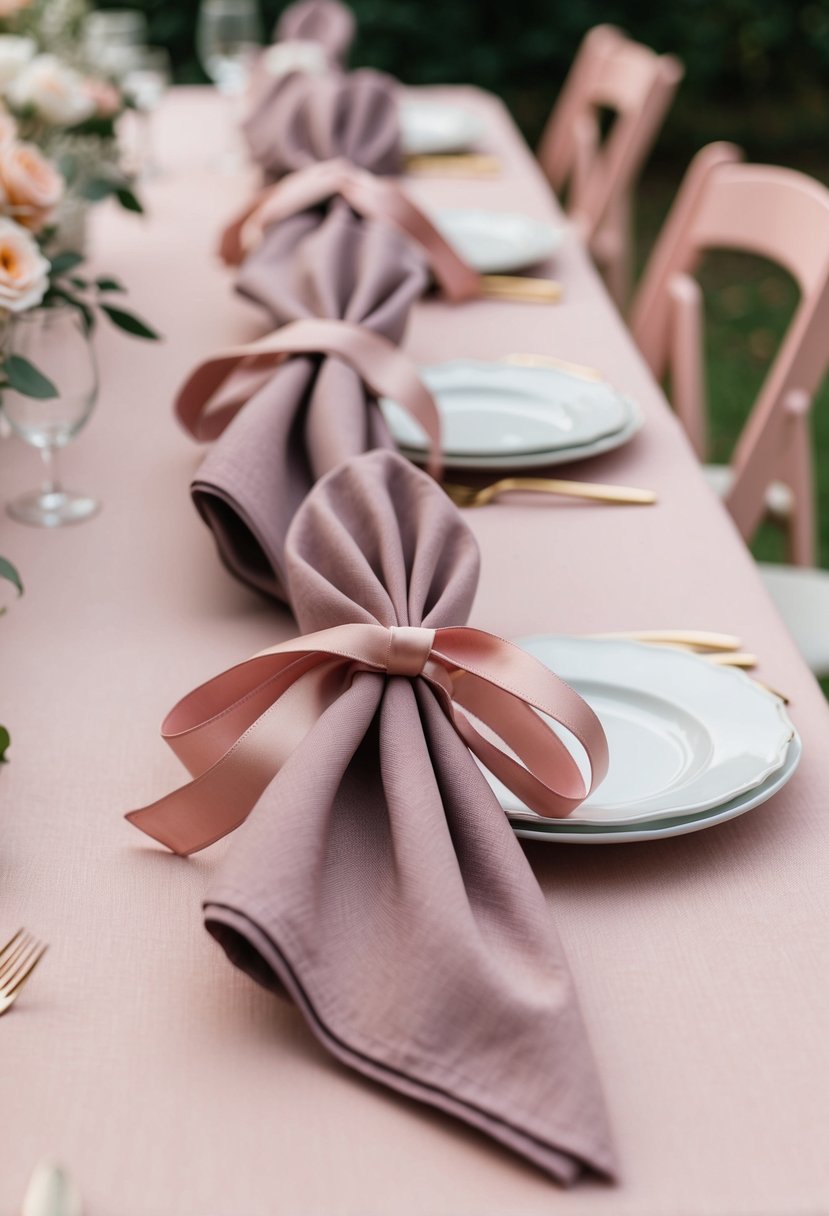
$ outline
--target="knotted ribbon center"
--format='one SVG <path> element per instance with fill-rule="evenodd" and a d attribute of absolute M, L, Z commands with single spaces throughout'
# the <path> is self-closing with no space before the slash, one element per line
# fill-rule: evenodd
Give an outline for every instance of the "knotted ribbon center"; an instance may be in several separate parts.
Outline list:
<path fill-rule="evenodd" d="M 389 628 L 389 650 L 385 668 L 389 675 L 396 675 L 414 677 L 421 675 L 432 650 L 435 637 L 435 630 L 421 627 L 404 626 Z"/>

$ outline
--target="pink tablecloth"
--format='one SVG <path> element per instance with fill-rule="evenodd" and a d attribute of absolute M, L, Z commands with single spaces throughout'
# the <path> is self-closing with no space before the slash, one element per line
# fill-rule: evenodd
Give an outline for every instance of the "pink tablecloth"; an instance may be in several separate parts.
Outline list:
<path fill-rule="evenodd" d="M 0 1214 L 13 1216 L 34 1161 L 57 1156 L 75 1173 L 92 1216 L 495 1216 L 564 1213 L 617 1216 L 801 1216 L 829 1211 L 829 1069 L 827 932 L 829 853 L 827 708 L 765 595 L 729 520 L 707 489 L 670 414 L 576 241 L 566 242 L 554 265 L 567 299 L 555 308 L 490 302 L 455 308 L 430 301 L 417 308 L 408 346 L 419 360 L 543 351 L 600 366 L 643 404 L 648 424 L 633 444 L 591 465 L 590 475 L 658 489 L 660 506 L 639 511 L 562 503 L 500 506 L 468 514 L 483 549 L 483 577 L 471 623 L 513 637 L 532 632 L 683 626 L 735 631 L 763 658 L 762 675 L 788 692 L 806 750 L 800 771 L 781 796 L 736 822 L 671 842 L 602 848 L 531 845 L 528 849 L 567 949 L 603 1077 L 623 1174 L 617 1189 L 587 1182 L 570 1193 L 473 1132 L 343 1071 L 315 1044 L 299 1016 L 232 969 L 202 928 L 200 900 L 223 846 L 184 862 L 142 843 L 120 813 L 164 791 L 181 775 L 156 734 L 164 712 L 196 683 L 291 632 L 290 618 L 233 582 L 217 563 L 211 539 L 189 504 L 187 486 L 200 454 L 171 421 L 173 390 L 198 358 L 260 331 L 260 315 L 230 295 L 228 276 L 210 256 L 218 228 L 245 194 L 244 182 L 213 176 L 203 164 L 224 120 L 212 95 L 186 90 L 171 97 L 160 126 L 170 176 L 148 190 L 149 220 L 102 212 L 96 227 L 96 260 L 129 283 L 134 304 L 168 335 L 159 349 L 101 332 L 102 397 L 90 427 L 66 453 L 67 480 L 104 498 L 99 519 L 55 535 L 1 522 L 0 551 L 20 565 L 28 592 L 0 624 L 0 716 L 14 731 L 13 761 L 0 775 L 0 940 L 23 923 L 53 944 L 36 980 L 0 1028 Z M 506 173 L 495 181 L 418 179 L 411 187 L 422 201 L 559 215 L 532 160 L 499 103 L 472 90 L 449 94 L 483 118 Z M 11 441 L 0 444 L 3 495 L 29 487 L 38 474 L 35 454 Z"/>

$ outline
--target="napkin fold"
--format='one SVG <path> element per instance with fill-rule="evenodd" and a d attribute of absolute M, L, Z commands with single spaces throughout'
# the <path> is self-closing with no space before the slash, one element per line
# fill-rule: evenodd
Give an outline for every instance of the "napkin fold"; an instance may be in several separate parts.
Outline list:
<path fill-rule="evenodd" d="M 426 681 L 359 670 L 348 687 L 323 713 L 268 786 L 235 838 L 205 903 L 205 923 L 233 963 L 266 987 L 294 999 L 320 1041 L 341 1061 L 383 1084 L 462 1119 L 531 1160 L 564 1185 L 574 1182 L 585 1168 L 612 1175 L 614 1165 L 601 1091 L 566 962 L 551 916 L 518 841 L 484 777 Z M 290 599 L 302 632 L 355 623 L 433 628 L 465 622 L 478 578 L 478 549 L 464 521 L 436 484 L 394 452 L 370 452 L 336 469 L 314 488 L 294 518 L 284 549 Z"/>
<path fill-rule="evenodd" d="M 403 168 L 398 109 L 399 86 L 393 78 L 371 69 L 361 69 L 350 73 L 315 74 L 304 72 L 293 72 L 273 79 L 263 72 L 258 73 L 251 106 L 242 126 L 251 154 L 271 180 L 310 164 L 341 157 L 362 168 L 379 175 L 399 174 Z"/>
<path fill-rule="evenodd" d="M 336 357 L 299 356 L 277 367 L 252 395 L 208 453 L 191 488 L 195 504 L 214 535 L 221 558 L 236 578 L 269 595 L 285 599 L 284 540 L 295 512 L 315 481 L 344 461 L 369 449 L 395 446 L 373 394 L 351 367 Z M 396 343 L 401 340 L 412 303 L 425 291 L 429 275 L 422 255 L 404 236 L 383 224 L 359 219 L 342 203 L 321 219 L 318 213 L 303 213 L 269 229 L 258 251 L 244 263 L 238 284 L 241 292 L 267 309 L 276 326 L 308 316 L 352 321 Z"/>
<path fill-rule="evenodd" d="M 281 13 L 274 30 L 274 41 L 309 41 L 318 43 L 322 46 L 331 62 L 340 64 L 348 54 L 355 35 L 356 23 L 352 9 L 336 0 L 300 0 L 291 4 Z"/>

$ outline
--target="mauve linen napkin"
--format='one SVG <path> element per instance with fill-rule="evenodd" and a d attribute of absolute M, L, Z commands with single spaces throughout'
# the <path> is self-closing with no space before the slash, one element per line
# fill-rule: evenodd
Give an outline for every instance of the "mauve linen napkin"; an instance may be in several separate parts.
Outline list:
<path fill-rule="evenodd" d="M 274 41 L 309 41 L 318 43 L 322 46 L 331 62 L 340 63 L 344 60 L 351 46 L 355 32 L 355 18 L 350 8 L 336 0 L 298 0 L 283 11 L 279 18 L 274 31 Z"/>
<path fill-rule="evenodd" d="M 267 177 L 272 180 L 311 164 L 341 157 L 362 168 L 379 175 L 399 174 L 403 168 L 398 107 L 399 84 L 392 78 L 368 68 L 353 72 L 318 75 L 296 71 L 274 79 L 259 73 L 250 110 L 242 125 L 253 159 L 261 165 Z"/>
<path fill-rule="evenodd" d="M 285 599 L 284 540 L 293 516 L 314 482 L 343 461 L 374 447 L 395 447 L 375 398 L 354 370 L 337 357 L 294 356 L 269 375 L 209 451 L 192 486 L 193 500 L 215 537 L 221 558 L 236 577 L 265 593 Z M 318 212 L 304 213 L 269 229 L 259 249 L 244 263 L 239 289 L 268 308 L 276 326 L 308 316 L 355 322 L 397 343 L 402 338 L 411 305 L 424 292 L 429 276 L 423 257 L 407 239 L 384 224 L 359 219 L 342 203 L 321 219 Z"/>
<path fill-rule="evenodd" d="M 612 1175 L 614 1164 L 601 1092 L 566 961 L 548 908 L 508 820 L 475 762 L 425 681 L 363 671 L 319 719 L 266 790 L 233 841 L 205 904 L 206 924 L 233 962 L 265 986 L 296 1001 L 320 1041 L 339 1059 L 369 1077 L 466 1121 L 533 1161 L 560 1182 L 570 1185 L 585 1168 Z M 437 485 L 394 452 L 371 452 L 342 465 L 316 486 L 297 514 L 286 541 L 286 566 L 291 600 L 301 633 L 357 622 L 432 627 L 464 624 L 476 591 L 478 549 L 464 521 Z"/>

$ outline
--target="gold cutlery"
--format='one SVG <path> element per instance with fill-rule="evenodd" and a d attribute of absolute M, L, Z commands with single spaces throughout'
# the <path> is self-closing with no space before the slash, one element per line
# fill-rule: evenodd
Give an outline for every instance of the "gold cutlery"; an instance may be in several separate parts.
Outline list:
<path fill-rule="evenodd" d="M 41 1162 L 35 1168 L 30 1179 L 23 1202 L 20 1216 L 82 1216 L 82 1201 L 77 1187 L 70 1175 L 62 1168 L 47 1162 Z"/>
<path fill-rule="evenodd" d="M 729 653 L 710 653 L 705 656 L 710 662 L 723 666 L 730 666 L 745 669 L 751 669 L 757 666 L 758 660 L 756 655 L 748 652 L 737 651 Z"/>
<path fill-rule="evenodd" d="M 742 650 L 742 640 L 735 635 L 701 630 L 681 630 L 658 629 L 654 630 L 612 632 L 590 635 L 596 637 L 610 639 L 632 640 L 646 643 L 672 645 L 694 649 L 722 652 L 734 652 Z"/>
<path fill-rule="evenodd" d="M 499 159 L 491 154 L 435 154 L 411 155 L 406 158 L 405 166 L 407 174 L 444 175 L 452 177 L 495 177 L 501 174 L 501 165 Z"/>
<path fill-rule="evenodd" d="M 562 283 L 554 280 L 524 276 L 486 274 L 481 276 L 483 297 L 537 303 L 557 303 L 563 295 Z"/>
<path fill-rule="evenodd" d="M 21 928 L 0 950 L 0 1016 L 8 1011 L 17 998 L 47 950 L 47 945 L 40 942 L 27 931 Z"/>
<path fill-rule="evenodd" d="M 511 477 L 502 479 L 480 488 L 445 482 L 443 488 L 455 504 L 462 507 L 476 507 L 486 505 L 503 493 L 514 492 L 528 492 L 579 498 L 617 505 L 651 505 L 658 500 L 653 491 L 630 487 L 554 479 L 545 479 L 522 477 Z"/>
<path fill-rule="evenodd" d="M 606 383 L 606 377 L 598 369 L 552 356 L 527 353 L 513 353 L 504 357 L 502 361 L 513 365 L 529 367 L 547 367 L 564 372 L 574 377 L 598 383 Z"/>
<path fill-rule="evenodd" d="M 742 640 L 735 635 L 723 634 L 701 630 L 645 630 L 641 631 L 622 631 L 587 635 L 594 638 L 612 640 L 631 640 L 664 647 L 689 651 L 717 665 L 734 667 L 746 671 L 753 669 L 758 663 L 757 655 L 742 650 Z M 779 690 L 752 676 L 753 682 L 785 704 L 789 705 L 789 698 Z"/>

